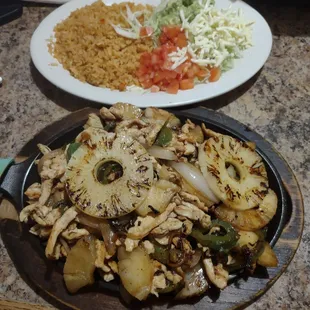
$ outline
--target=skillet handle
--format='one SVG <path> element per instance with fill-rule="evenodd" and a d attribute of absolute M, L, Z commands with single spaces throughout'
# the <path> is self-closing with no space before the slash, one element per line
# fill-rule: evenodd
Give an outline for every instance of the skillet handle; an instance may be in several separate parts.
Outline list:
<path fill-rule="evenodd" d="M 4 172 L 10 165 L 12 163 L 13 159 L 9 158 L 0 158 L 0 178 L 1 176 Z"/>
<path fill-rule="evenodd" d="M 2 195 L 6 198 L 12 201 L 18 211 L 22 210 L 22 203 L 23 193 L 21 193 L 22 184 L 26 173 L 32 160 L 30 157 L 29 159 L 17 164 L 12 160 L 6 159 L 0 159 L 0 167 L 2 168 L 0 171 L 1 175 L 0 176 L 0 198 Z M 7 166 L 5 167 L 5 163 Z"/>

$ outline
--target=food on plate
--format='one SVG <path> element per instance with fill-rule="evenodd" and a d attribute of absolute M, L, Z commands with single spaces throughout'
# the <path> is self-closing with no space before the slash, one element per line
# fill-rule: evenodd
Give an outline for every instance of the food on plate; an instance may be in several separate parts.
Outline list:
<path fill-rule="evenodd" d="M 203 294 L 213 285 L 222 291 L 228 284 L 229 275 L 236 272 L 252 274 L 257 266 L 276 267 L 278 262 L 275 254 L 266 239 L 267 226 L 275 214 L 277 207 L 277 196 L 269 186 L 268 177 L 263 160 L 255 150 L 255 145 L 210 130 L 203 124 L 193 123 L 190 119 L 183 122 L 170 112 L 151 107 L 144 110 L 126 103 L 118 103 L 109 108 L 104 107 L 97 113 L 90 114 L 83 130 L 68 144 L 54 150 L 42 144 L 37 145 L 43 155 L 36 163 L 41 181 L 33 184 L 25 191 L 29 204 L 20 212 L 20 221 L 31 223 L 30 232 L 45 241 L 45 254 L 48 259 L 64 261 L 64 281 L 69 293 L 77 293 L 82 287 L 94 284 L 96 273 L 106 282 L 119 278 L 121 282 L 120 291 L 126 301 L 129 296 L 144 301 L 150 295 L 173 294 L 177 300 Z"/>
<path fill-rule="evenodd" d="M 49 44 L 50 53 L 75 77 L 82 81 L 98 86 L 121 90 L 130 90 L 145 89 L 151 92 L 165 91 L 170 94 L 175 94 L 180 90 L 192 89 L 197 84 L 215 82 L 220 79 L 222 73 L 232 68 L 234 59 L 241 58 L 243 50 L 251 47 L 252 26 L 253 22 L 245 20 L 241 10 L 225 9 L 217 9 L 214 0 L 162 0 L 157 7 L 138 5 L 128 2 L 107 6 L 101 0 L 72 12 L 70 16 L 55 27 L 55 34 L 53 40 Z"/>
<path fill-rule="evenodd" d="M 71 13 L 69 17 L 57 25 L 54 30 L 54 37 L 49 44 L 49 50 L 53 55 L 71 75 L 83 82 L 100 87 L 107 87 L 111 89 L 125 90 L 127 85 L 140 85 L 136 75 L 136 71 L 139 64 L 140 56 L 145 52 L 151 51 L 153 47 L 152 39 L 148 37 L 134 40 L 118 35 L 113 28 L 110 23 L 117 24 L 126 28 L 127 24 L 121 13 L 126 11 L 126 6 L 128 6 L 132 12 L 143 9 L 147 14 L 147 9 L 152 10 L 150 6 L 135 5 L 131 3 L 114 4 L 110 6 L 106 5 L 100 0 L 90 5 L 86 6 Z"/>

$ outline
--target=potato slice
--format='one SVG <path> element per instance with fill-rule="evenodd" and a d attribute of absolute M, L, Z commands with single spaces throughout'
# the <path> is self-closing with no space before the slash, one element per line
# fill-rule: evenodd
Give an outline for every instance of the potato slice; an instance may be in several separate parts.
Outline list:
<path fill-rule="evenodd" d="M 94 276 L 93 276 L 95 268 L 96 252 L 95 242 L 96 238 L 92 234 L 81 239 L 73 246 L 68 255 L 66 262 L 64 266 L 64 280 L 67 288 L 70 293 L 74 293 L 84 286 L 89 285 L 94 283 Z"/>
<path fill-rule="evenodd" d="M 257 263 L 262 266 L 267 267 L 277 267 L 278 265 L 278 260 L 273 250 L 269 244 L 268 242 L 264 242 L 264 250 L 260 257 L 258 258 Z"/>
<path fill-rule="evenodd" d="M 240 237 L 239 238 L 237 242 L 237 247 L 238 245 L 241 249 L 242 246 L 246 246 L 250 249 L 253 249 L 256 245 L 257 241 L 258 243 L 259 238 L 255 232 L 245 231 L 239 231 L 238 233 Z"/>
<path fill-rule="evenodd" d="M 154 267 L 150 258 L 148 254 L 140 247 L 135 248 L 132 252 L 127 252 L 123 246 L 118 249 L 118 256 L 119 264 L 118 262 L 119 273 L 122 283 L 125 288 L 129 293 L 140 301 L 146 299 L 150 292 L 152 282 L 154 273 Z"/>

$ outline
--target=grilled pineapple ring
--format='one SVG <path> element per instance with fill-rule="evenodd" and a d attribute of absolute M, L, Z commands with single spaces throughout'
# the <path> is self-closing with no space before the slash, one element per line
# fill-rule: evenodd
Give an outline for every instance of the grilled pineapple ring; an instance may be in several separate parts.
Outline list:
<path fill-rule="evenodd" d="M 210 130 L 206 130 L 211 137 L 200 146 L 198 159 L 200 167 L 205 178 L 207 179 L 211 189 L 218 198 L 227 206 L 236 210 L 247 210 L 258 206 L 262 201 L 268 192 L 268 183 L 267 172 L 260 156 L 256 153 L 254 149 L 249 146 L 245 143 L 239 141 L 230 136 L 215 133 Z M 230 176 L 226 166 L 231 165 L 236 169 L 239 179 L 236 179 Z"/>
<path fill-rule="evenodd" d="M 66 188 L 69 196 L 73 203 L 85 213 L 91 216 L 102 218 L 112 218 L 122 216 L 131 212 L 137 208 L 143 201 L 146 197 L 153 182 L 153 167 L 151 158 L 146 151 L 139 143 L 128 136 L 116 136 L 99 128 L 89 128 L 81 133 L 77 139 L 83 142 L 81 146 L 74 152 L 68 163 L 66 174 Z M 122 167 L 122 176 L 108 184 L 103 184 L 98 180 L 97 171 L 100 165 L 109 161 L 113 161 L 119 163 Z"/>
<path fill-rule="evenodd" d="M 215 210 L 216 217 L 222 220 L 230 223 L 236 228 L 242 230 L 249 231 L 253 231 L 258 230 L 264 227 L 269 223 L 276 213 L 278 201 L 277 197 L 274 191 L 269 188 L 268 193 L 260 204 L 258 208 L 254 208 L 249 210 L 240 211 L 231 209 L 223 204 L 217 207 Z"/>

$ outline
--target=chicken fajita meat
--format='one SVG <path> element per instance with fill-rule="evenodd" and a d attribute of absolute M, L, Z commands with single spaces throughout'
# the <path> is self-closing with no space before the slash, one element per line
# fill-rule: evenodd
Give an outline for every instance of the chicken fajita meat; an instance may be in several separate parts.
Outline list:
<path fill-rule="evenodd" d="M 268 224 L 276 213 L 277 205 L 277 195 L 269 186 L 268 177 L 263 160 L 255 150 L 255 145 L 210 130 L 203 124 L 196 124 L 189 120 L 183 123 L 172 113 L 155 108 L 142 109 L 126 103 L 118 103 L 109 108 L 103 107 L 98 114 L 91 113 L 84 127 L 73 142 L 53 151 L 47 146 L 38 144 L 42 157 L 37 162 L 38 173 L 41 181 L 32 184 L 25 193 L 30 203 L 20 212 L 20 222 L 30 223 L 30 233 L 44 240 L 47 259 L 64 261 L 64 280 L 69 293 L 75 293 L 83 287 L 95 283 L 95 272 L 106 282 L 120 278 L 121 292 L 143 301 L 150 295 L 173 294 L 177 300 L 204 294 L 212 285 L 223 291 L 228 284 L 229 274 L 238 272 L 253 274 L 257 264 L 267 267 L 277 267 L 277 257 L 265 239 Z"/>

